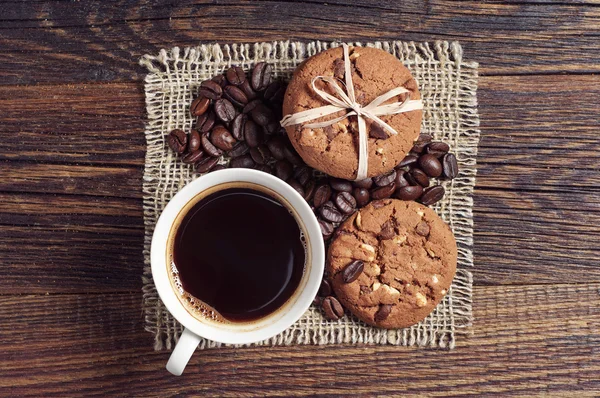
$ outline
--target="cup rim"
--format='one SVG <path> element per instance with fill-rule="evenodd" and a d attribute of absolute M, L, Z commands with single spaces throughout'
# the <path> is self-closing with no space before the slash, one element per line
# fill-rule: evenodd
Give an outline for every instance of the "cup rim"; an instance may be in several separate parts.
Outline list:
<path fill-rule="evenodd" d="M 155 227 L 151 243 L 151 267 L 153 279 L 158 293 L 167 310 L 186 328 L 197 335 L 213 341 L 229 344 L 247 344 L 271 338 L 293 325 L 309 308 L 320 287 L 325 261 L 325 251 L 321 231 L 316 217 L 308 204 L 300 194 L 285 182 L 267 173 L 251 169 L 224 169 L 203 175 L 184 186 L 167 204 L 161 214 Z M 273 190 L 284 197 L 298 214 L 304 224 L 305 232 L 308 236 L 311 261 L 307 266 L 308 275 L 304 287 L 286 312 L 269 324 L 249 330 L 230 330 L 199 321 L 191 315 L 180 301 L 171 283 L 166 262 L 168 240 L 172 226 L 179 213 L 188 202 L 201 192 L 214 186 L 229 182 L 247 182 L 257 184 Z"/>

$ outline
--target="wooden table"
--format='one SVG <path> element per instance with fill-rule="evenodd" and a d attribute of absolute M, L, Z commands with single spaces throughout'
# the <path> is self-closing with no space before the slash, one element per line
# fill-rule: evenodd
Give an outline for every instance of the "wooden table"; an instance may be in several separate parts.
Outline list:
<path fill-rule="evenodd" d="M 0 396 L 183 395 L 326 395 L 491 394 L 582 396 L 600 395 L 600 162 L 600 10 L 598 1 L 523 0 L 490 2 L 429 0 L 397 4 L 391 1 L 244 1 L 37 1 L 1 0 L 0 15 Z M 480 62 L 479 98 L 482 134 L 475 202 L 474 336 L 460 339 L 454 351 L 362 346 L 220 349 L 197 353 L 181 378 L 171 377 L 164 368 L 169 352 L 153 352 L 151 335 L 143 330 L 141 282 L 143 228 L 141 186 L 145 149 L 143 130 L 145 115 L 142 81 L 145 71 L 136 63 L 140 56 L 166 47 L 195 45 L 202 41 L 241 42 L 284 39 L 347 39 L 460 40 L 467 59 Z"/>

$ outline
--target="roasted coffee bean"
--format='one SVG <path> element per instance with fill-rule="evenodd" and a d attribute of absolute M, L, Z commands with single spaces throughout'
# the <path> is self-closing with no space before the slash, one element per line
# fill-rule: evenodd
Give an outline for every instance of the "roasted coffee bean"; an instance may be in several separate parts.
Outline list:
<path fill-rule="evenodd" d="M 330 283 L 327 279 L 323 279 L 320 286 L 318 293 L 319 296 L 324 297 L 330 296 L 332 293 L 332 288 Z M 330 231 L 329 235 L 331 235 L 332 232 L 333 234 L 333 226 L 330 224 L 324 221 L 320 221 L 320 223 L 325 223 L 329 225 Z M 323 235 L 325 235 L 324 232 Z"/>
<path fill-rule="evenodd" d="M 395 197 L 401 200 L 409 201 L 418 199 L 423 192 L 423 187 L 419 185 L 415 185 L 413 186 L 406 186 L 398 188 L 395 192 Z"/>
<path fill-rule="evenodd" d="M 264 126 L 268 125 L 272 121 L 274 121 L 274 116 L 272 111 L 268 107 L 261 103 L 259 103 L 250 111 L 250 115 L 253 120 L 260 126 Z"/>
<path fill-rule="evenodd" d="M 215 167 L 216 167 L 219 160 L 219 158 L 213 157 L 209 157 L 204 159 L 203 159 L 199 162 L 196 163 L 196 170 L 201 173 L 205 173 L 210 171 Z"/>
<path fill-rule="evenodd" d="M 193 100 L 190 106 L 190 113 L 194 116 L 199 116 L 205 113 L 208 109 L 210 102 L 209 98 L 203 97 L 197 97 L 197 98 Z"/>
<path fill-rule="evenodd" d="M 395 181 L 396 176 L 396 172 L 397 171 L 393 170 L 385 174 L 377 176 L 373 178 L 374 183 L 378 186 L 386 186 Z"/>
<path fill-rule="evenodd" d="M 188 152 L 192 152 L 196 151 L 201 148 L 200 147 L 201 142 L 200 139 L 200 135 L 198 131 L 196 130 L 191 130 L 188 139 L 188 146 L 187 150 Z"/>
<path fill-rule="evenodd" d="M 212 100 L 216 100 L 220 98 L 223 92 L 222 88 L 219 84 L 212 80 L 206 80 L 201 83 L 198 93 L 200 97 L 201 96 Z"/>
<path fill-rule="evenodd" d="M 170 148 L 175 152 L 179 154 L 184 153 L 187 147 L 188 139 L 187 134 L 183 130 L 175 129 L 169 134 L 167 138 L 167 142 Z"/>
<path fill-rule="evenodd" d="M 235 138 L 239 141 L 245 140 L 244 139 L 244 130 L 245 124 L 247 120 L 247 116 L 246 114 L 240 113 L 234 119 L 231 124 L 231 132 Z"/>
<path fill-rule="evenodd" d="M 297 167 L 294 171 L 294 177 L 298 182 L 304 186 L 308 182 L 312 175 L 311 169 L 306 166 L 300 166 L 302 167 Z"/>
<path fill-rule="evenodd" d="M 201 145 L 205 152 L 210 156 L 214 157 L 218 157 L 222 155 L 222 151 L 218 148 L 210 141 L 209 136 L 210 133 L 203 133 L 201 136 Z"/>
<path fill-rule="evenodd" d="M 236 142 L 236 140 L 233 136 L 225 127 L 221 125 L 216 125 L 212 130 L 210 134 L 210 139 L 213 144 L 218 148 L 224 151 L 230 151 L 233 147 Z"/>
<path fill-rule="evenodd" d="M 336 223 L 343 221 L 344 217 L 342 214 L 335 206 L 330 200 L 322 206 L 319 211 L 321 217 L 328 221 Z"/>
<path fill-rule="evenodd" d="M 418 163 L 420 167 L 428 176 L 433 177 L 439 177 L 442 173 L 442 165 L 438 159 L 438 158 L 431 154 L 425 154 L 420 157 Z"/>
<path fill-rule="evenodd" d="M 230 167 L 235 168 L 252 168 L 256 165 L 250 155 L 247 154 L 242 156 L 238 157 L 232 159 L 230 163 Z"/>
<path fill-rule="evenodd" d="M 352 192 L 352 183 L 346 180 L 335 178 L 330 178 L 329 182 L 332 188 L 337 191 L 342 192 Z"/>
<path fill-rule="evenodd" d="M 278 137 L 272 137 L 266 144 L 271 152 L 272 156 L 277 160 L 281 160 L 285 159 L 285 149 L 286 147 L 284 142 L 282 138 Z"/>
<path fill-rule="evenodd" d="M 319 220 L 319 224 L 322 234 L 323 238 L 326 240 L 330 238 L 334 232 L 334 228 L 332 224 L 327 221 L 323 220 Z"/>
<path fill-rule="evenodd" d="M 419 185 L 423 186 L 424 188 L 429 186 L 430 182 L 428 177 L 427 174 L 420 169 L 416 168 L 415 168 L 410 171 L 410 174 L 417 183 Z"/>
<path fill-rule="evenodd" d="M 382 304 L 377 311 L 374 316 L 374 321 L 376 322 L 380 322 L 388 318 L 390 314 L 392 309 L 392 305 L 388 304 Z"/>
<path fill-rule="evenodd" d="M 287 180 L 287 183 L 303 197 L 304 197 L 305 193 L 303 186 L 302 186 L 299 182 L 292 178 L 291 178 Z"/>
<path fill-rule="evenodd" d="M 255 166 L 255 169 L 273 175 L 274 173 L 273 168 L 269 165 L 265 164 L 263 165 L 259 165 Z"/>
<path fill-rule="evenodd" d="M 290 163 L 285 160 L 278 160 L 275 164 L 275 172 L 276 176 L 285 181 L 286 180 L 292 176 L 293 171 L 293 167 Z"/>
<path fill-rule="evenodd" d="M 418 161 L 418 156 L 409 154 L 396 166 L 396 169 L 404 167 L 413 165 L 414 164 Z"/>
<path fill-rule="evenodd" d="M 259 99 L 256 99 L 252 100 L 243 108 L 242 113 L 249 114 L 254 108 L 260 104 L 262 104 L 262 101 Z"/>
<path fill-rule="evenodd" d="M 271 158 L 270 153 L 268 149 L 265 145 L 261 145 L 257 147 L 255 147 L 250 149 L 250 154 L 253 160 L 258 164 L 266 164 L 270 159 Z"/>
<path fill-rule="evenodd" d="M 283 101 L 283 97 L 285 92 L 285 86 L 279 81 L 274 81 L 266 88 L 263 97 L 266 101 L 273 103 L 280 103 Z"/>
<path fill-rule="evenodd" d="M 272 69 L 271 65 L 264 62 L 259 62 L 261 63 L 257 63 L 253 69 L 251 79 L 251 84 L 252 88 L 256 91 L 262 91 L 270 84 L 271 78 Z"/>
<path fill-rule="evenodd" d="M 443 142 L 433 142 L 426 146 L 426 152 L 438 158 L 440 158 L 449 151 L 449 145 Z"/>
<path fill-rule="evenodd" d="M 328 296 L 322 300 L 322 305 L 324 313 L 327 319 L 334 321 L 338 320 L 344 316 L 344 309 L 336 298 L 332 296 Z"/>
<path fill-rule="evenodd" d="M 322 305 L 322 298 L 318 296 L 315 296 L 312 302 L 312 305 L 318 307 Z"/>
<path fill-rule="evenodd" d="M 224 88 L 224 97 L 226 98 L 235 105 L 242 108 L 248 103 L 248 99 L 244 92 L 239 88 L 233 85 L 229 85 Z"/>
<path fill-rule="evenodd" d="M 382 226 L 379 236 L 381 239 L 386 240 L 392 239 L 396 234 L 394 224 L 391 220 L 387 220 Z"/>
<path fill-rule="evenodd" d="M 263 142 L 264 138 L 264 132 L 260 129 L 258 125 L 251 120 L 247 120 L 244 126 L 244 137 L 247 144 L 251 147 L 257 147 Z"/>
<path fill-rule="evenodd" d="M 398 188 L 410 185 L 409 181 L 406 180 L 405 175 L 408 173 L 403 170 L 397 170 L 397 171 L 395 182 L 397 190 Z"/>
<path fill-rule="evenodd" d="M 356 187 L 353 191 L 353 195 L 359 207 L 362 207 L 369 203 L 370 197 L 369 191 L 367 189 L 363 188 Z"/>
<path fill-rule="evenodd" d="M 459 172 L 457 160 L 454 154 L 448 153 L 443 156 L 442 167 L 443 165 L 443 174 L 445 178 L 449 179 L 453 179 L 457 177 Z"/>
<path fill-rule="evenodd" d="M 291 163 L 296 166 L 300 166 L 304 164 L 303 160 L 302 159 L 297 153 L 291 144 L 289 144 L 284 147 L 284 155 L 285 159 Z"/>
<path fill-rule="evenodd" d="M 207 132 L 211 130 L 215 123 L 215 116 L 214 111 L 210 110 L 198 117 L 196 125 L 196 129 L 201 133 Z"/>
<path fill-rule="evenodd" d="M 420 199 L 421 203 L 427 206 L 429 206 L 437 202 L 442 199 L 445 193 L 444 187 L 440 185 L 436 185 L 425 189 Z"/>
<path fill-rule="evenodd" d="M 415 228 L 416 233 L 420 235 L 425 237 L 429 235 L 430 231 L 430 228 L 426 221 L 420 221 Z"/>
<path fill-rule="evenodd" d="M 246 96 L 250 101 L 256 98 L 257 96 L 256 92 L 252 89 L 250 81 L 246 78 L 243 83 L 239 86 L 245 94 Z"/>
<path fill-rule="evenodd" d="M 231 122 L 235 117 L 237 113 L 232 103 L 228 99 L 222 98 L 215 102 L 214 106 L 214 110 L 217 117 L 224 122 L 227 123 Z"/>
<path fill-rule="evenodd" d="M 393 182 L 389 184 L 390 185 L 380 187 L 375 189 L 371 192 L 371 197 L 376 200 L 380 199 L 389 198 L 394 192 L 396 187 L 394 182 Z"/>
<path fill-rule="evenodd" d="M 204 153 L 200 150 L 196 150 L 196 151 L 186 153 L 182 158 L 183 163 L 189 164 L 193 164 L 198 162 L 199 161 L 204 157 Z"/>
<path fill-rule="evenodd" d="M 406 172 L 404 176 L 406 180 L 409 184 L 410 185 L 419 185 L 418 183 L 410 172 Z"/>
<path fill-rule="evenodd" d="M 278 132 L 280 127 L 279 123 L 274 121 L 272 122 L 271 122 L 267 125 L 263 127 L 263 129 L 265 133 L 270 135 L 274 134 Z"/>
<path fill-rule="evenodd" d="M 364 262 L 360 260 L 354 260 L 345 267 L 342 272 L 342 279 L 344 283 L 351 283 L 357 280 L 362 273 L 364 269 Z"/>
<path fill-rule="evenodd" d="M 316 190 L 316 185 L 315 181 L 311 179 L 305 185 L 305 192 L 304 199 L 309 203 L 312 199 Z"/>
<path fill-rule="evenodd" d="M 219 164 L 215 165 L 210 171 L 212 172 L 226 169 L 226 166 Z"/>
<path fill-rule="evenodd" d="M 250 148 L 245 142 L 237 142 L 234 146 L 229 152 L 229 156 L 233 158 L 245 155 L 249 152 Z"/>
<path fill-rule="evenodd" d="M 314 206 L 317 208 L 321 207 L 323 205 L 330 200 L 332 193 L 331 187 L 327 184 L 322 184 L 317 187 L 315 191 L 313 202 Z"/>
<path fill-rule="evenodd" d="M 221 74 L 213 77 L 211 80 L 218 84 L 222 88 L 226 86 L 228 82 L 227 81 L 225 76 Z"/>
<path fill-rule="evenodd" d="M 225 75 L 230 84 L 237 86 L 241 85 L 246 79 L 246 75 L 244 71 L 241 67 L 236 66 L 232 66 L 234 67 L 230 67 L 226 72 Z"/>
<path fill-rule="evenodd" d="M 339 192 L 334 196 L 334 201 L 339 210 L 345 214 L 350 214 L 354 212 L 357 204 L 355 198 L 350 193 L 346 192 Z"/>
<path fill-rule="evenodd" d="M 413 147 L 412 147 L 411 151 L 417 153 L 422 153 L 426 146 L 432 141 L 432 135 L 421 133 L 415 142 Z"/>
<path fill-rule="evenodd" d="M 353 181 L 352 183 L 355 187 L 369 189 L 373 186 L 373 179 L 371 178 L 367 178 L 362 180 L 357 181 Z"/>

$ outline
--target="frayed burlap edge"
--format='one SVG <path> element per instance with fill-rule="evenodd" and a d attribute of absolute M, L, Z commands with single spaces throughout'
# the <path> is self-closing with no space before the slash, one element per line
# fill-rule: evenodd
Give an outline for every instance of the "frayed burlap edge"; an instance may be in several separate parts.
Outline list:
<path fill-rule="evenodd" d="M 473 243 L 472 193 L 475 184 L 477 148 L 480 136 L 476 94 L 478 75 L 476 62 L 464 62 L 461 46 L 455 42 L 418 43 L 394 41 L 369 43 L 347 43 L 381 48 L 397 56 L 412 72 L 419 84 L 424 102 L 424 113 L 422 131 L 448 143 L 459 160 L 460 174 L 454 181 L 444 183 L 447 196 L 433 208 L 451 227 L 456 237 L 459 250 L 457 274 L 446 297 L 428 317 L 418 324 L 406 329 L 388 330 L 371 327 L 350 316 L 335 322 L 326 320 L 318 309 L 311 307 L 299 321 L 281 334 L 254 345 L 333 344 L 381 344 L 454 348 L 456 335 L 469 334 L 472 321 L 472 276 L 469 270 L 473 265 L 472 247 Z M 181 163 L 166 146 L 165 135 L 174 128 L 189 129 L 193 122 L 187 110 L 193 94 L 201 81 L 223 71 L 233 63 L 249 69 L 256 62 L 265 61 L 272 64 L 276 75 L 289 77 L 297 65 L 309 56 L 341 43 L 312 42 L 308 43 L 284 41 L 267 43 L 222 45 L 208 44 L 182 50 L 176 47 L 169 51 L 161 50 L 158 56 L 144 56 L 139 62 L 150 71 L 145 80 L 145 88 L 148 122 L 146 128 L 147 150 L 143 183 L 145 228 L 143 290 L 143 302 L 146 330 L 154 334 L 154 346 L 156 350 L 173 348 L 183 328 L 162 305 L 152 281 L 150 265 L 150 244 L 154 227 L 160 213 L 170 198 L 187 183 L 198 176 L 193 169 Z M 200 344 L 200 348 L 218 347 L 220 343 L 204 340 Z"/>

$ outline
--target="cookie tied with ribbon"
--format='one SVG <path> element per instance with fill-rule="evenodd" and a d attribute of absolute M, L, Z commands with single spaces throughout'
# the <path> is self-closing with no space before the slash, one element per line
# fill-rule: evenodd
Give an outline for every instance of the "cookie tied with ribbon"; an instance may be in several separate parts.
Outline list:
<path fill-rule="evenodd" d="M 354 47 L 351 54 L 349 46 L 343 44 L 341 48 L 336 48 L 317 54 L 298 67 L 288 88 L 284 102 L 284 117 L 280 123 L 287 131 L 293 145 L 306 162 L 311 166 L 336 177 L 359 180 L 390 171 L 408 152 L 419 133 L 423 105 L 415 82 L 407 68 L 394 56 L 380 49 Z M 335 57 L 341 51 L 341 56 Z"/>

